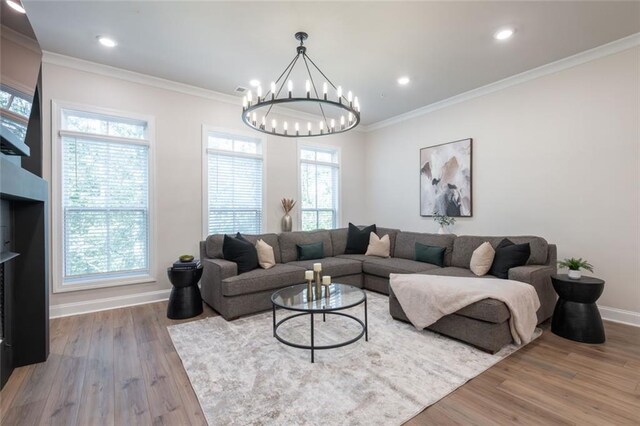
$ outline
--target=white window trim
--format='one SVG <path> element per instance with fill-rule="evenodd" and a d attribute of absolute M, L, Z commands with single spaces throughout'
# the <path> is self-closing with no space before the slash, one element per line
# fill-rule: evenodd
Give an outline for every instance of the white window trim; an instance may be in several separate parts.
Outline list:
<path fill-rule="evenodd" d="M 267 164 L 267 140 L 264 136 L 242 130 L 237 130 L 204 124 L 202 126 L 202 148 L 201 152 L 202 160 L 201 164 L 202 174 L 202 205 L 201 210 L 202 236 L 204 241 L 208 236 L 208 173 L 208 134 L 211 132 L 226 133 L 230 135 L 235 135 L 260 140 L 262 153 L 260 156 L 256 155 L 237 153 L 229 151 L 219 151 L 231 155 L 236 155 L 262 159 L 262 218 L 261 223 L 262 233 L 266 233 L 267 215 L 266 203 L 267 197 L 267 182 L 266 178 Z"/>
<path fill-rule="evenodd" d="M 343 194 L 342 187 L 342 158 L 341 147 L 323 143 L 311 143 L 298 139 L 297 140 L 297 177 L 299 206 L 297 210 L 297 224 L 296 229 L 300 231 L 302 230 L 302 197 L 301 174 L 301 164 L 305 161 L 301 159 L 301 152 L 304 148 L 316 150 L 318 149 L 335 151 L 337 158 L 338 180 L 338 193 L 336 211 L 336 229 L 344 227 L 342 217 Z M 308 163 L 321 164 L 332 166 L 337 166 L 333 163 L 328 163 L 307 161 Z"/>
<path fill-rule="evenodd" d="M 51 100 L 52 117 L 51 126 L 51 225 L 51 247 L 52 293 L 61 293 L 88 290 L 100 288 L 149 283 L 157 283 L 156 272 L 156 220 L 155 215 L 156 209 L 155 130 L 155 117 L 128 112 L 63 101 Z M 76 110 L 139 120 L 147 122 L 147 136 L 146 143 L 139 140 L 130 140 L 131 142 L 148 144 L 149 148 L 148 155 L 149 202 L 148 206 L 149 222 L 148 251 L 149 273 L 133 274 L 124 273 L 120 276 L 106 277 L 94 277 L 83 279 L 75 279 L 70 282 L 64 283 L 63 269 L 64 255 L 64 242 L 62 218 L 62 170 L 61 163 L 62 155 L 61 132 L 65 134 L 80 134 L 107 140 L 110 136 L 87 134 L 60 129 L 62 113 L 65 110 Z"/>

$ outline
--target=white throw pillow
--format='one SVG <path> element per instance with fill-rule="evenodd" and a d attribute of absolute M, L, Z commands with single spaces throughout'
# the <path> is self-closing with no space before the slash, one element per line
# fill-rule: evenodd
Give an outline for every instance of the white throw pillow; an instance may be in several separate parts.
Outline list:
<path fill-rule="evenodd" d="M 470 263 L 470 269 L 475 275 L 480 276 L 486 275 L 489 271 L 492 265 L 495 255 L 495 250 L 489 242 L 485 242 L 473 251 Z"/>
<path fill-rule="evenodd" d="M 256 244 L 256 248 L 257 252 L 259 265 L 264 269 L 268 269 L 276 265 L 275 258 L 273 248 L 261 239 L 259 239 Z"/>
<path fill-rule="evenodd" d="M 372 231 L 370 234 L 370 240 L 365 255 L 370 256 L 376 256 L 386 258 L 390 257 L 390 239 L 388 233 L 381 238 Z"/>

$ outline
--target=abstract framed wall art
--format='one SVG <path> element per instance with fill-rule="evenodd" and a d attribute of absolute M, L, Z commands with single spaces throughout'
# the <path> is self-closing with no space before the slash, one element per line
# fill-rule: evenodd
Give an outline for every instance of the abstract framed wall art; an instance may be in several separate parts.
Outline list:
<path fill-rule="evenodd" d="M 421 216 L 429 217 L 435 214 L 444 215 L 452 217 L 472 217 L 472 138 L 461 140 L 420 149 L 420 212 Z"/>

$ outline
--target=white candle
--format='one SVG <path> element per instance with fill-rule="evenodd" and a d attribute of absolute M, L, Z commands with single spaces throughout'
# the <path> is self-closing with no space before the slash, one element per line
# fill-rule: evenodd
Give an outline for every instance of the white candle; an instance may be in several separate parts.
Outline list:
<path fill-rule="evenodd" d="M 324 82 L 323 85 L 323 93 L 325 99 L 327 96 L 328 90 L 328 86 L 326 82 Z"/>
<path fill-rule="evenodd" d="M 275 95 L 276 89 L 276 87 L 275 82 L 271 82 L 270 89 L 270 90 L 272 94 L 272 96 Z"/>
<path fill-rule="evenodd" d="M 258 86 L 256 90 L 257 90 L 257 97 L 258 103 L 259 101 L 262 96 L 262 90 L 261 86 Z"/>
<path fill-rule="evenodd" d="M 331 284 L 331 276 L 323 276 L 322 279 L 322 284 L 328 285 Z"/>
<path fill-rule="evenodd" d="M 311 87 L 309 79 L 308 81 L 307 79 L 305 85 L 307 97 L 310 95 L 310 91 Z"/>
<path fill-rule="evenodd" d="M 313 280 L 313 271 L 309 270 L 308 270 L 306 271 L 305 272 L 305 279 L 308 280 Z"/>
<path fill-rule="evenodd" d="M 283 126 L 285 133 L 287 132 L 288 128 L 288 123 L 285 121 Z"/>
<path fill-rule="evenodd" d="M 247 97 L 245 95 L 243 98 L 243 108 L 246 109 L 248 105 Z"/>
<path fill-rule="evenodd" d="M 337 96 L 339 99 L 342 98 L 342 87 L 340 86 L 338 86 L 337 91 Z"/>
<path fill-rule="evenodd" d="M 293 84 L 291 80 L 289 80 L 288 83 L 287 88 L 288 86 L 288 92 L 290 98 L 292 94 Z"/>
<path fill-rule="evenodd" d="M 272 130 L 275 132 L 277 128 L 277 122 L 274 118 L 272 121 Z"/>
<path fill-rule="evenodd" d="M 317 272 L 320 272 L 322 269 L 321 263 L 314 263 L 313 266 L 313 270 Z"/>
<path fill-rule="evenodd" d="M 247 99 L 249 104 L 251 104 L 252 100 L 252 92 L 250 89 L 247 94 Z"/>
<path fill-rule="evenodd" d="M 297 121 L 295 124 L 295 131 L 298 132 L 299 132 L 299 124 Z"/>

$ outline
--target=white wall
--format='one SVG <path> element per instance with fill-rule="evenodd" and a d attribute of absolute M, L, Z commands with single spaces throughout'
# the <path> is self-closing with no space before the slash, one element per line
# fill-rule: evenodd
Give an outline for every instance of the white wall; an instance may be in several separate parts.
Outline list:
<path fill-rule="evenodd" d="M 164 297 L 167 293 L 147 293 L 170 288 L 170 284 L 166 276 L 166 269 L 181 253 L 197 253 L 202 234 L 202 124 L 244 132 L 251 131 L 240 121 L 240 100 L 233 97 L 233 104 L 216 95 L 197 89 L 166 82 L 168 86 L 203 95 L 192 95 L 159 87 L 164 83 L 156 79 L 148 79 L 135 74 L 51 55 L 45 55 L 43 67 L 43 92 L 45 141 L 45 179 L 51 182 L 51 100 L 71 102 L 154 116 L 156 125 L 156 223 L 157 283 L 52 294 L 50 302 L 55 315 L 83 310 L 85 302 L 92 301 L 91 309 Z M 279 232 L 282 213 L 279 200 L 284 196 L 298 199 L 296 139 L 272 137 L 268 136 L 266 144 L 266 232 Z M 364 195 L 364 133 L 350 132 L 346 134 L 318 138 L 318 142 L 338 146 L 341 150 L 343 180 L 342 213 L 343 222 L 362 221 L 366 214 Z M 103 298 L 116 298 L 103 303 L 95 301 Z M 104 74 L 125 75 L 127 80 Z M 71 66 L 59 65 L 67 61 Z M 219 97 L 222 101 L 210 98 Z"/>
<path fill-rule="evenodd" d="M 367 134 L 367 196 L 370 222 L 410 230 L 435 232 L 437 227 L 430 218 L 421 218 L 419 214 L 419 148 L 466 138 L 473 138 L 473 218 L 459 220 L 453 229 L 455 234 L 500 235 L 532 234 L 541 236 L 558 245 L 559 257 L 584 257 L 595 265 L 595 275 L 606 279 L 605 291 L 599 303 L 610 307 L 640 313 L 639 189 L 640 99 L 640 47 L 631 49 L 420 116 Z"/>

